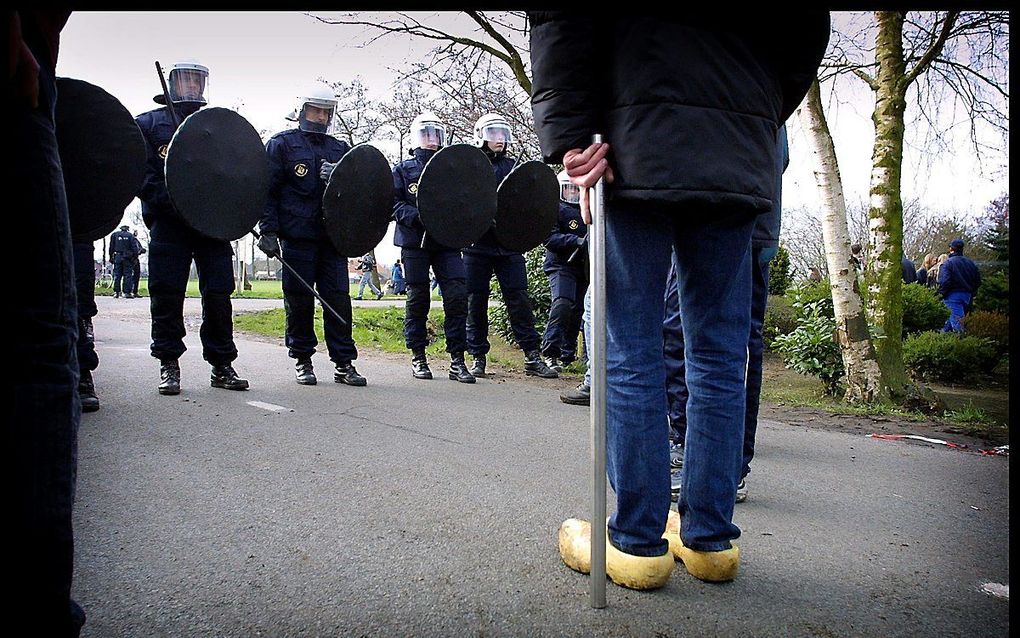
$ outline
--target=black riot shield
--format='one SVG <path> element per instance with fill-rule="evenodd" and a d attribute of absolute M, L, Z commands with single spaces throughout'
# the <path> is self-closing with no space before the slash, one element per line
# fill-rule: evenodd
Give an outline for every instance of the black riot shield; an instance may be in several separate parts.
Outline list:
<path fill-rule="evenodd" d="M 465 144 L 456 144 L 439 150 L 428 162 L 418 182 L 417 195 L 418 210 L 427 235 L 442 245 L 459 249 L 467 247 L 479 239 L 493 223 L 497 209 L 496 192 L 497 185 L 491 164 L 481 149 Z"/>
<path fill-rule="evenodd" d="M 144 139 L 131 114 L 117 99 L 101 88 L 84 81 L 70 78 L 56 78 L 58 98 L 55 113 L 56 136 L 59 148 L 72 235 L 75 241 L 88 242 L 97 240 L 110 233 L 119 225 L 125 210 L 137 193 L 144 177 L 146 156 Z"/>
<path fill-rule="evenodd" d="M 498 189 L 498 204 L 495 222 L 495 235 L 500 245 L 506 249 L 518 252 L 525 252 L 543 243 L 549 236 L 556 224 L 558 211 L 559 183 L 553 170 L 544 163 L 537 161 L 530 161 L 518 166 L 505 177 Z"/>
<path fill-rule="evenodd" d="M 264 213 L 267 200 L 270 173 L 265 148 L 257 132 L 244 117 L 229 109 L 212 107 L 201 109 L 186 118 L 171 139 L 166 156 L 166 184 L 172 202 L 183 219 L 191 228 L 210 238 L 232 241 L 250 232 Z"/>
<path fill-rule="evenodd" d="M 346 257 L 359 257 L 375 248 L 385 235 L 392 216 L 394 198 L 392 173 L 388 161 L 378 149 L 367 144 L 359 144 L 349 151 L 332 171 L 323 198 L 323 220 L 326 232 L 338 253 Z"/>

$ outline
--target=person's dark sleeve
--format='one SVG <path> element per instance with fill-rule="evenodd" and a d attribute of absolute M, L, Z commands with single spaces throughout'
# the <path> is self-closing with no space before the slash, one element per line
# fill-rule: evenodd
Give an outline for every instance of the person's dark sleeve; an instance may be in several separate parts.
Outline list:
<path fill-rule="evenodd" d="M 599 38 L 595 19 L 572 12 L 529 12 L 530 28 L 530 48 L 533 78 L 531 102 L 536 130 L 544 160 L 548 163 L 560 163 L 566 151 L 575 148 L 586 148 L 591 142 L 591 136 L 601 128 L 597 108 L 599 103 L 597 91 L 604 83 L 599 80 L 603 63 L 599 43 L 605 38 Z"/>
<path fill-rule="evenodd" d="M 407 227 L 411 228 L 420 223 L 418 210 L 416 206 L 407 201 L 407 186 L 398 165 L 393 170 L 394 193 L 395 197 L 393 214 L 395 221 Z"/>
<path fill-rule="evenodd" d="M 146 169 L 143 180 L 137 195 L 140 200 L 155 208 L 165 210 L 172 210 L 173 206 L 165 182 L 165 159 L 160 156 L 148 133 L 149 128 L 148 115 L 142 115 L 135 119 L 145 139 L 146 153 Z"/>
<path fill-rule="evenodd" d="M 544 246 L 555 253 L 564 253 L 568 255 L 580 246 L 583 241 L 583 237 L 580 237 L 572 233 L 564 232 L 558 225 L 544 243 Z"/>
<path fill-rule="evenodd" d="M 270 169 L 270 180 L 265 210 L 259 224 L 260 233 L 279 233 L 279 213 L 280 195 L 283 185 L 283 178 L 284 172 L 280 156 L 281 143 L 275 139 L 270 139 L 266 145 L 267 158 Z"/>

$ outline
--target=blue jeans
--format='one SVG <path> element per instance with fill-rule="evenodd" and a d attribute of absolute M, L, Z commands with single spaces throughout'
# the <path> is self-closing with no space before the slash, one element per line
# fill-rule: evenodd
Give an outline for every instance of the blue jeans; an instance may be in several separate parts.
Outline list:
<path fill-rule="evenodd" d="M 591 344 L 591 311 L 591 287 L 588 287 L 585 292 L 583 302 L 583 318 L 582 318 L 584 338 L 586 344 Z M 590 357 L 587 360 L 588 364 L 586 367 L 584 378 L 584 384 L 590 388 L 591 386 L 591 362 Z M 586 347 L 590 348 L 592 346 L 588 345 Z"/>
<path fill-rule="evenodd" d="M 669 205 L 613 204 L 606 217 L 607 425 L 607 464 L 609 480 L 617 496 L 617 508 L 609 523 L 610 539 L 616 547 L 632 555 L 657 556 L 668 550 L 662 536 L 670 503 L 669 452 L 662 323 L 664 315 L 663 287 L 670 264 L 671 248 L 676 250 L 680 304 L 684 320 L 686 368 L 689 392 L 683 490 L 678 506 L 682 518 L 681 535 L 686 546 L 699 551 L 725 550 L 741 531 L 731 522 L 742 456 L 745 410 L 745 370 L 751 297 L 750 240 L 754 217 L 747 216 L 691 219 L 693 210 L 675 210 Z"/>
<path fill-rule="evenodd" d="M 964 329 L 962 324 L 962 320 L 971 301 L 971 294 L 964 292 L 952 292 L 944 297 L 944 303 L 950 311 L 950 316 L 946 321 L 941 332 L 953 332 L 962 333 Z"/>
<path fill-rule="evenodd" d="M 372 280 L 372 272 L 363 272 L 360 283 L 359 290 L 357 296 L 359 298 L 363 297 L 363 292 L 366 285 L 369 287 L 372 292 L 378 296 L 382 294 L 380 289 L 376 287 Z"/>

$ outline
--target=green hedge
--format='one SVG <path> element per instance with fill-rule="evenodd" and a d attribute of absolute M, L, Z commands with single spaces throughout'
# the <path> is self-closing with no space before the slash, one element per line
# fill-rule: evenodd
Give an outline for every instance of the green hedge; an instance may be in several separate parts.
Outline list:
<path fill-rule="evenodd" d="M 991 341 L 980 337 L 952 333 L 930 332 L 923 332 L 906 337 L 903 344 L 903 356 L 905 365 L 912 371 L 914 375 L 926 380 L 952 382 L 956 382 L 979 373 L 991 372 L 999 361 L 999 355 L 995 346 Z"/>
<path fill-rule="evenodd" d="M 903 336 L 928 331 L 936 331 L 941 329 L 950 314 L 948 309 L 936 291 L 928 287 L 914 284 L 905 284 L 902 289 L 903 309 Z"/>

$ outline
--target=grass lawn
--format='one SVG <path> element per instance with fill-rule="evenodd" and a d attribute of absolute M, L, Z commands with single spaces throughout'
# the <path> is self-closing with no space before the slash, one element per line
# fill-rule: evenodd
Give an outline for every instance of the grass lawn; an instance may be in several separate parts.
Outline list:
<path fill-rule="evenodd" d="M 236 291 L 232 296 L 236 298 L 283 299 L 282 282 L 278 280 L 256 280 L 250 282 L 252 290 Z M 200 297 L 198 279 L 189 279 L 186 297 L 195 298 Z M 103 296 L 112 296 L 113 292 L 112 287 L 96 286 L 96 295 Z M 148 297 L 147 279 L 140 279 L 139 284 L 139 295 Z M 352 300 L 357 294 L 359 285 L 351 285 L 349 290 Z M 404 299 L 404 296 L 386 294 L 383 299 Z M 366 288 L 369 294 L 364 298 L 369 299 L 376 299 L 370 290 Z M 432 300 L 442 299 L 433 290 Z"/>

